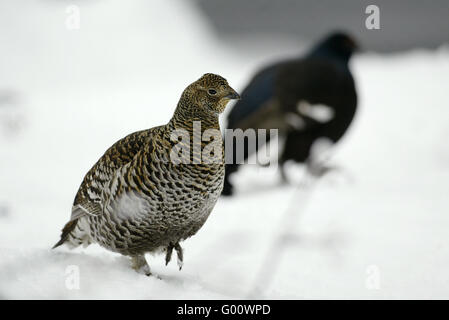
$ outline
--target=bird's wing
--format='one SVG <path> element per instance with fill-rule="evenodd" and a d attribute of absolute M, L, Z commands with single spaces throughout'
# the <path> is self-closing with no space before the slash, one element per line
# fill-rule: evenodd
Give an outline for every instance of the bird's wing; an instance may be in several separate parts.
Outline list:
<path fill-rule="evenodd" d="M 156 213 L 161 211 L 164 206 L 163 200 L 167 195 L 158 188 L 158 183 L 165 180 L 169 183 L 174 183 L 173 177 L 168 174 L 170 170 L 167 166 L 170 166 L 170 151 L 177 142 L 167 139 L 166 131 L 162 126 L 150 129 L 145 143 L 141 148 L 134 156 L 132 160 L 123 165 L 115 171 L 113 177 L 105 188 L 105 191 L 102 197 L 102 201 L 105 211 L 114 216 L 114 218 L 122 221 L 139 220 L 150 212 Z"/>
<path fill-rule="evenodd" d="M 306 101 L 311 104 L 329 104 L 333 102 L 335 90 L 338 86 L 339 77 L 339 70 L 334 64 L 322 59 L 302 59 L 284 65 L 279 69 L 275 87 L 275 92 L 281 103 L 284 109 L 296 109 L 296 104 L 302 100 Z"/>
<path fill-rule="evenodd" d="M 114 177 L 116 171 L 131 161 L 134 157 L 143 147 L 148 139 L 150 134 L 150 130 L 144 130 L 133 133 L 118 141 L 105 152 L 105 153 L 89 171 L 85 176 L 75 198 L 72 210 L 71 221 L 87 214 L 94 215 L 101 214 L 103 210 L 102 195 L 105 188 Z"/>
<path fill-rule="evenodd" d="M 238 122 L 238 128 L 244 131 L 249 128 L 258 129 L 265 129 L 267 130 L 275 128 L 282 130 L 286 129 L 286 125 L 281 113 L 282 111 L 280 105 L 276 99 L 271 99 L 267 101 L 256 110 Z"/>
<path fill-rule="evenodd" d="M 357 98 L 353 79 L 349 69 L 344 65 L 332 62 L 331 60 L 313 57 L 285 64 L 278 72 L 275 93 L 284 112 L 296 112 L 304 121 L 306 125 L 300 130 L 320 130 L 321 134 L 332 135 L 336 141 L 342 135 L 353 118 L 357 103 Z M 316 106 L 326 106 L 333 110 L 333 118 L 323 123 L 313 118 L 303 112 L 300 107 L 302 101 L 310 105 L 310 109 Z"/>
<path fill-rule="evenodd" d="M 331 62 L 321 59 L 315 59 L 309 58 L 295 61 L 284 65 L 279 69 L 275 85 L 275 93 L 278 98 L 284 112 L 298 112 L 301 116 L 301 110 L 298 110 L 298 104 L 304 102 L 310 105 L 326 105 L 332 107 L 335 103 L 336 93 L 339 87 L 339 83 L 341 76 L 337 66 Z M 304 118 L 308 115 L 303 114 Z"/>
<path fill-rule="evenodd" d="M 241 95 L 241 99 L 234 106 L 227 117 L 227 128 L 233 129 L 237 128 L 241 128 L 241 122 L 246 120 L 250 116 L 258 112 L 264 113 L 265 112 L 260 110 L 270 106 L 269 100 L 274 96 L 274 88 L 275 78 L 280 64 L 278 63 L 265 68 L 257 73 L 252 79 L 248 85 L 243 91 Z"/>

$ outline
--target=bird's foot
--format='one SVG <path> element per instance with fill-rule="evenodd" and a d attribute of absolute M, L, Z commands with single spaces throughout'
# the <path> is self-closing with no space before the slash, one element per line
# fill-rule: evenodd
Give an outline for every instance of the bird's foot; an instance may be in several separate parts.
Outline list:
<path fill-rule="evenodd" d="M 337 166 L 329 165 L 322 163 L 309 163 L 307 167 L 309 171 L 310 174 L 314 177 L 320 178 L 329 173 L 330 172 L 338 171 L 341 169 Z"/>
<path fill-rule="evenodd" d="M 286 171 L 283 165 L 282 163 L 280 166 L 280 167 L 281 184 L 284 185 L 290 184 L 289 183 L 289 179 L 288 179 Z"/>
<path fill-rule="evenodd" d="M 145 259 L 144 255 L 138 255 L 132 257 L 132 268 L 137 272 L 144 275 L 149 276 L 151 275 L 151 271 L 149 266 Z"/>
<path fill-rule="evenodd" d="M 170 261 L 171 261 L 171 258 L 172 254 L 174 248 L 177 254 L 177 264 L 179 268 L 179 270 L 181 270 L 183 265 L 183 250 L 179 243 L 179 242 L 175 244 L 172 244 L 172 243 L 167 247 L 166 251 L 166 255 L 165 260 L 167 266 Z"/>
<path fill-rule="evenodd" d="M 226 181 L 225 180 L 223 187 L 223 189 L 221 195 L 224 196 L 232 196 L 233 194 L 233 185 Z"/>
<path fill-rule="evenodd" d="M 165 264 L 168 265 L 168 264 L 171 260 L 171 258 L 174 246 L 171 243 L 166 249 Z"/>
<path fill-rule="evenodd" d="M 177 253 L 177 264 L 179 268 L 179 270 L 181 270 L 183 265 L 183 250 L 179 243 L 179 241 L 174 247 Z"/>

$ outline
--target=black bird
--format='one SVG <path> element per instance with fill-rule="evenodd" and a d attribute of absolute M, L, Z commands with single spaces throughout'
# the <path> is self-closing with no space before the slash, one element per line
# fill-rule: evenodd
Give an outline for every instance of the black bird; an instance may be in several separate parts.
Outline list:
<path fill-rule="evenodd" d="M 325 167 L 313 160 L 312 151 L 315 142 L 322 138 L 332 143 L 337 142 L 345 133 L 354 117 L 357 105 L 357 94 L 353 78 L 349 68 L 348 63 L 352 55 L 358 48 L 356 42 L 347 34 L 339 32 L 331 35 L 320 42 L 303 57 L 278 62 L 268 66 L 257 72 L 241 95 L 241 100 L 237 102 L 227 117 L 227 129 L 279 129 L 279 133 L 285 137 L 284 147 L 279 157 L 279 163 L 283 177 L 286 178 L 283 169 L 284 163 L 289 160 L 307 164 L 307 167 L 312 174 L 319 175 L 326 171 Z M 237 171 L 240 165 L 236 162 L 234 146 L 232 163 L 226 165 L 223 195 L 232 195 L 233 187 L 230 181 L 230 175 Z M 251 155 L 252 150 L 248 151 L 248 141 L 245 139 L 245 148 L 244 159 Z M 323 107 L 326 112 L 325 119 L 317 117 L 317 111 L 323 111 Z M 249 148 L 256 152 L 259 142 L 255 148 Z"/>

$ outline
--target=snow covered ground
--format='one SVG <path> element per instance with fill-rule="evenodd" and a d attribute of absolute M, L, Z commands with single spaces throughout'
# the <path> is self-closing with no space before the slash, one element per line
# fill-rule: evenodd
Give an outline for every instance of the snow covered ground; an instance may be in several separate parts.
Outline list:
<path fill-rule="evenodd" d="M 130 268 L 127 259 L 96 246 L 70 251 L 64 248 L 49 250 L 58 239 L 60 230 L 69 217 L 73 198 L 84 174 L 111 144 L 128 133 L 161 124 L 168 120 L 184 87 L 208 71 L 223 75 L 235 89 L 240 89 L 260 63 L 278 55 L 293 55 L 296 51 L 279 47 L 257 55 L 241 52 L 229 42 L 220 44 L 205 21 L 185 0 L 123 1 L 80 2 L 81 22 L 79 30 L 68 30 L 65 25 L 67 2 L 49 1 L 0 2 L 0 92 L 16 98 L 0 105 L 0 258 L 0 298 L 59 298 L 63 299 L 104 298 L 144 299 L 289 298 L 449 298 L 449 146 L 447 142 L 449 135 L 449 48 L 445 47 L 435 51 L 418 51 L 386 56 L 367 53 L 355 58 L 352 65 L 360 95 L 360 107 L 355 123 L 336 152 L 335 161 L 344 168 L 343 174 L 331 174 L 309 189 L 297 189 L 302 174 L 296 165 L 289 168 L 295 182 L 288 186 L 281 186 L 277 174 L 270 169 L 247 166 L 236 177 L 237 197 L 220 199 L 204 228 L 194 237 L 184 242 L 186 264 L 180 272 L 174 262 L 165 268 L 162 256 L 147 257 L 158 278 L 139 275 Z M 272 257 L 277 263 L 275 270 L 258 282 L 261 266 L 272 263 L 266 257 L 287 213 L 297 220 L 289 225 L 291 236 L 284 249 Z M 11 122 L 21 124 L 11 133 L 3 127 Z"/>

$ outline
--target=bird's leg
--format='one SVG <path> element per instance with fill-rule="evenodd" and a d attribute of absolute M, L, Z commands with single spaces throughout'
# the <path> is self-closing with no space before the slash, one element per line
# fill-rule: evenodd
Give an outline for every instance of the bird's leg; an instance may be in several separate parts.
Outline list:
<path fill-rule="evenodd" d="M 229 182 L 229 178 L 227 177 L 225 177 L 223 186 L 222 195 L 225 196 L 229 196 L 233 194 L 233 185 Z"/>
<path fill-rule="evenodd" d="M 179 243 L 180 242 L 176 243 L 174 247 L 177 253 L 177 263 L 180 271 L 182 269 L 183 263 L 183 250 Z"/>
<path fill-rule="evenodd" d="M 138 272 L 139 273 L 144 274 L 148 276 L 152 275 L 151 274 L 150 268 L 146 260 L 144 255 L 136 255 L 131 257 L 132 261 L 132 268 Z"/>
<path fill-rule="evenodd" d="M 324 164 L 326 163 L 320 162 L 309 161 L 307 164 L 307 168 L 311 175 L 319 178 L 332 171 L 338 170 L 339 168 L 335 166 Z"/>
<path fill-rule="evenodd" d="M 180 271 L 182 269 L 183 263 L 183 250 L 179 244 L 179 242 L 175 244 L 170 243 L 167 247 L 166 250 L 166 254 L 165 261 L 167 266 L 170 261 L 171 261 L 171 257 L 172 255 L 173 249 L 175 249 L 177 254 L 177 263 Z"/>
<path fill-rule="evenodd" d="M 313 176 L 317 177 L 321 177 L 330 171 L 334 170 L 336 168 L 327 164 L 330 162 L 330 161 L 334 144 L 334 142 L 327 138 L 319 138 L 313 143 L 310 149 L 310 153 L 309 157 L 307 161 L 307 167 L 309 171 Z"/>
<path fill-rule="evenodd" d="M 287 176 L 285 168 L 283 163 L 281 163 L 280 165 L 279 163 L 279 167 L 281 178 L 282 184 L 288 184 L 289 182 L 289 180 Z"/>
<path fill-rule="evenodd" d="M 166 265 L 168 265 L 168 263 L 169 263 L 171 259 L 172 253 L 174 247 L 172 243 L 170 243 L 168 247 L 167 245 L 166 251 L 166 255 L 165 260 Z"/>

